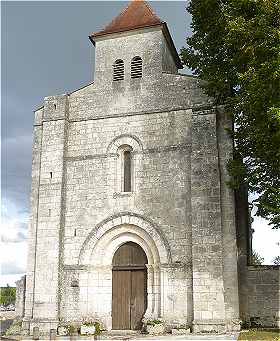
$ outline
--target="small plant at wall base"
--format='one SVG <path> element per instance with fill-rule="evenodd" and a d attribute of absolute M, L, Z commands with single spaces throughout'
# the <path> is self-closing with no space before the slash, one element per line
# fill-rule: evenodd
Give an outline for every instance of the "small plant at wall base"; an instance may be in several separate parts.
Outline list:
<path fill-rule="evenodd" d="M 280 256 L 276 256 L 272 261 L 274 265 L 280 265 Z"/>
<path fill-rule="evenodd" d="M 93 335 L 97 336 L 101 334 L 102 331 L 100 322 L 91 320 L 92 319 L 86 319 L 88 320 L 84 320 L 81 326 L 81 335 Z"/>
<path fill-rule="evenodd" d="M 5 335 L 8 336 L 16 335 L 20 335 L 22 331 L 22 320 L 17 320 L 17 319 L 13 321 L 13 322 L 7 330 L 6 329 Z"/>
<path fill-rule="evenodd" d="M 251 261 L 251 265 L 262 265 L 264 261 L 264 258 L 259 255 L 254 249 L 252 252 Z"/>
<path fill-rule="evenodd" d="M 82 325 L 87 326 L 94 326 L 94 323 L 93 322 L 85 321 L 85 323 L 84 321 Z"/>
<path fill-rule="evenodd" d="M 74 335 L 77 331 L 77 329 L 74 325 L 70 325 L 66 328 L 68 329 L 68 334 L 70 335 Z"/>
<path fill-rule="evenodd" d="M 163 321 L 158 319 L 154 319 L 152 320 L 147 320 L 145 324 L 146 324 L 146 328 L 148 333 L 152 335 L 156 335 L 163 334 L 165 330 L 165 327 Z"/>
<path fill-rule="evenodd" d="M 95 334 L 93 335 L 100 335 L 102 330 L 101 331 L 101 326 L 99 322 L 95 322 L 94 324 L 95 328 Z"/>
<path fill-rule="evenodd" d="M 62 336 L 73 335 L 74 335 L 79 332 L 78 331 L 77 325 L 76 325 L 69 323 L 66 322 L 60 325 L 59 324 L 57 331 L 58 335 Z"/>
<path fill-rule="evenodd" d="M 160 320 L 155 319 L 153 320 L 147 320 L 146 324 L 149 325 L 154 326 L 158 324 L 162 324 L 163 322 Z"/>

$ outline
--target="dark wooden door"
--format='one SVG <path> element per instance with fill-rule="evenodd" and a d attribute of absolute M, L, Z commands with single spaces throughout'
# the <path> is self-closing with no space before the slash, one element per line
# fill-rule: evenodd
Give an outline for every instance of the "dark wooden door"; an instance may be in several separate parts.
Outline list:
<path fill-rule="evenodd" d="M 142 319 L 147 307 L 147 294 L 146 281 L 147 283 L 146 277 L 147 275 L 146 270 L 131 270 L 131 291 L 130 308 L 131 306 L 130 313 L 130 328 L 134 330 L 140 330 L 142 326 Z"/>
<path fill-rule="evenodd" d="M 130 283 L 131 281 L 131 276 L 130 271 L 113 271 L 113 290 L 112 297 L 113 295 L 112 309 L 113 329 L 130 329 L 130 309 L 131 287 Z"/>
<path fill-rule="evenodd" d="M 147 273 L 145 264 L 148 262 L 145 254 L 141 247 L 134 243 L 130 242 L 125 244 L 117 250 L 113 260 L 112 309 L 112 329 L 141 329 L 142 325 L 142 319 L 147 307 Z"/>

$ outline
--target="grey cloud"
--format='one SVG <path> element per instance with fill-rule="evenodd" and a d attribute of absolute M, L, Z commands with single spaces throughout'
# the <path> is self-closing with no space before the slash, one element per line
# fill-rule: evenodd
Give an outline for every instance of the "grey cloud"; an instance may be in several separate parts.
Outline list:
<path fill-rule="evenodd" d="M 20 136 L 16 138 L 8 138 L 2 141 L 2 156 L 4 165 L 2 167 L 1 177 L 2 187 L 2 196 L 14 202 L 18 206 L 27 208 L 29 201 L 28 196 L 30 190 L 31 174 L 31 170 L 32 136 Z"/>
<path fill-rule="evenodd" d="M 11 237 L 4 235 L 1 236 L 1 242 L 6 243 L 19 243 L 25 241 L 27 239 L 27 235 L 21 232 L 17 232 L 17 234 L 13 237 Z"/>

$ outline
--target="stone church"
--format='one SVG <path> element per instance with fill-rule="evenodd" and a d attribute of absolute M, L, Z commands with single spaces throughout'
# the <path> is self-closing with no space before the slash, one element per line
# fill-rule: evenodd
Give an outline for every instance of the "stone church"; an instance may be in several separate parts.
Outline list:
<path fill-rule="evenodd" d="M 167 328 L 188 324 L 194 332 L 221 332 L 239 330 L 240 320 L 267 325 L 279 325 L 279 267 L 256 267 L 248 265 L 249 241 L 247 194 L 234 192 L 228 187 L 227 160 L 232 157 L 232 141 L 224 129 L 232 124 L 202 91 L 200 79 L 178 73 L 182 66 L 167 25 L 153 11 L 148 3 L 141 1 L 131 1 L 127 7 L 102 30 L 91 34 L 89 38 L 95 48 L 95 65 L 94 82 L 67 94 L 46 97 L 42 106 L 35 111 L 32 174 L 31 209 L 29 233 L 29 247 L 25 294 L 21 304 L 24 328 L 32 333 L 34 326 L 45 332 L 55 329 L 63 322 L 80 321 L 89 318 L 100 321 L 106 330 L 120 330 L 141 329 L 144 321 L 162 318 Z"/>

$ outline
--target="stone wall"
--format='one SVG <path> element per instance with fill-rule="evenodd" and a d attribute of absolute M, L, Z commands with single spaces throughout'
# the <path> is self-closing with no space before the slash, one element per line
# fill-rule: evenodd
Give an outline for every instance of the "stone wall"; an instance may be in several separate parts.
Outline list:
<path fill-rule="evenodd" d="M 246 293 L 243 298 L 246 302 L 247 311 L 243 313 L 243 321 L 253 326 L 272 327 L 276 327 L 280 328 L 280 266 L 265 266 L 262 265 L 258 266 L 247 266 L 246 278 L 243 278 L 241 285 Z"/>
<path fill-rule="evenodd" d="M 249 326 L 276 327 L 280 327 L 279 321 L 280 307 L 280 266 L 256 265 L 250 265 L 252 252 L 251 245 L 252 240 L 251 219 L 248 203 L 248 190 L 245 184 L 235 193 L 236 213 L 237 243 L 238 257 L 238 284 L 239 304 L 240 318 L 243 324 Z"/>
<path fill-rule="evenodd" d="M 164 270 L 166 281 L 164 285 L 165 291 L 170 293 L 160 314 L 173 320 L 178 315 L 188 320 L 188 313 L 192 308 L 180 294 L 185 293 L 187 286 L 191 291 L 191 268 L 183 264 L 191 264 L 191 225 L 186 210 L 186 205 L 190 206 L 190 196 L 186 196 L 190 183 L 190 174 L 186 171 L 186 167 L 190 162 L 191 111 L 182 111 L 145 114 L 138 116 L 128 116 L 120 118 L 110 118 L 99 120 L 69 123 L 66 171 L 66 184 L 64 256 L 64 264 L 68 266 L 79 265 L 79 256 L 85 240 L 90 233 L 104 220 L 124 212 L 128 212 L 133 216 L 139 216 L 156 224 L 170 247 L 171 263 L 181 262 L 181 266 Z M 121 193 L 121 180 L 118 176 L 118 161 L 117 146 L 127 144 L 133 147 L 133 191 L 129 193 Z M 102 271 L 103 285 L 93 288 L 99 295 L 80 314 L 86 315 L 94 312 L 94 306 L 97 311 L 104 310 L 106 299 L 106 291 L 98 306 L 99 296 L 106 286 L 107 280 L 110 288 L 110 273 L 106 274 Z M 69 305 L 69 292 L 74 302 L 77 289 L 73 289 L 68 281 L 62 310 L 64 318 L 71 316 L 77 317 L 76 307 Z M 83 272 L 79 273 L 80 282 L 80 298 L 87 294 L 89 280 Z M 92 265 L 96 265 L 102 257 L 98 252 Z M 69 269 L 65 273 L 65 278 L 71 277 Z M 96 275 L 92 274 L 90 281 L 95 281 Z M 178 273 L 178 279 L 174 273 Z M 110 309 L 110 301 L 107 308 Z"/>
<path fill-rule="evenodd" d="M 16 298 L 15 307 L 16 317 L 23 318 L 25 311 L 25 303 L 26 285 L 26 276 L 22 276 L 20 280 L 16 281 Z"/>

